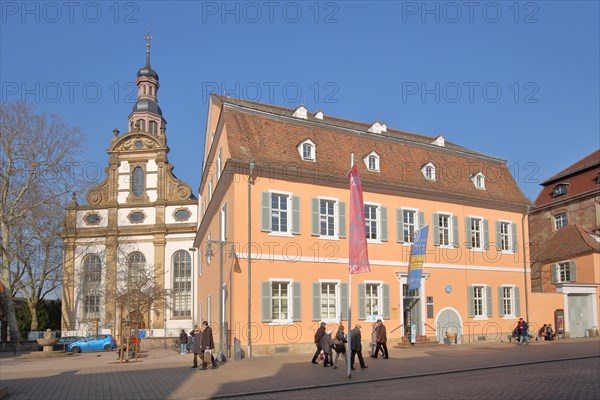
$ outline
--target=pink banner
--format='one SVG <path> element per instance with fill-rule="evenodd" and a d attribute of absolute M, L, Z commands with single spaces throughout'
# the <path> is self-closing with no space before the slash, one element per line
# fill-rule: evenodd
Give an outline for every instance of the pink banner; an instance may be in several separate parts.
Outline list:
<path fill-rule="evenodd" d="M 368 254 L 366 238 L 366 229 L 364 213 L 364 207 L 362 191 L 362 185 L 359 173 L 355 163 L 349 174 L 350 188 L 350 219 L 349 242 L 349 273 L 353 274 L 366 272 L 370 272 L 370 267 L 368 258 Z"/>

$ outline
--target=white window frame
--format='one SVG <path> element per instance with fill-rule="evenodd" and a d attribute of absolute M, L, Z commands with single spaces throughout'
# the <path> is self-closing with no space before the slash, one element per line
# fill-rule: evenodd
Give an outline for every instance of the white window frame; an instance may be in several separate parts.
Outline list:
<path fill-rule="evenodd" d="M 270 230 L 269 235 L 274 236 L 281 236 L 292 237 L 292 199 L 293 193 L 291 192 L 279 191 L 269 190 L 269 203 L 270 201 L 269 208 L 271 210 L 270 221 Z M 273 212 L 272 203 L 273 195 L 287 197 L 287 229 L 284 231 L 273 231 L 273 225 L 272 220 Z"/>
<path fill-rule="evenodd" d="M 306 139 L 299 144 L 297 148 L 298 151 L 301 159 L 304 161 L 316 162 L 316 144 L 310 139 Z M 304 153 L 305 145 L 311 146 L 310 147 L 310 158 L 306 157 Z"/>
<path fill-rule="evenodd" d="M 426 163 L 421 169 L 423 175 L 426 180 L 431 181 L 436 181 L 436 169 L 435 165 L 431 162 Z M 429 177 L 428 175 L 428 171 L 431 171 L 431 175 Z"/>
<path fill-rule="evenodd" d="M 481 172 L 479 172 L 472 177 L 472 181 L 476 189 L 480 190 L 484 190 L 486 189 L 485 182 L 485 175 Z"/>
<path fill-rule="evenodd" d="M 471 232 L 471 250 L 479 251 L 483 251 L 486 247 L 484 231 L 484 218 L 480 216 L 469 216 L 469 221 Z M 474 246 L 473 240 L 475 237 L 475 232 L 476 232 L 473 228 L 473 221 L 479 221 L 479 230 L 477 231 L 479 235 L 479 246 Z"/>
<path fill-rule="evenodd" d="M 568 226 L 568 217 L 566 212 L 562 212 L 555 215 L 554 214 L 555 230 L 557 230 L 563 228 L 567 226 Z M 559 224 L 559 220 L 560 222 L 560 227 Z"/>
<path fill-rule="evenodd" d="M 474 315 L 474 320 L 488 320 L 488 309 L 489 305 L 487 303 L 487 295 L 488 285 L 475 283 L 471 285 L 473 288 L 473 293 L 474 309 L 473 307 Z M 476 292 L 477 288 L 481 288 L 481 315 L 477 315 L 477 302 L 478 298 L 476 296 Z"/>
<path fill-rule="evenodd" d="M 502 285 L 501 287 L 503 291 L 503 301 L 502 308 L 503 306 L 504 319 L 516 319 L 515 308 L 515 285 Z M 510 309 L 511 313 L 507 313 L 507 301 L 510 302 Z M 508 290 L 509 297 L 507 295 L 507 288 Z"/>
<path fill-rule="evenodd" d="M 367 280 L 363 282 L 365 285 L 365 315 L 370 315 L 374 314 L 379 315 L 383 315 L 384 313 L 383 306 L 384 308 L 383 299 L 383 288 L 384 282 L 382 281 L 371 280 Z M 376 296 L 377 304 L 377 313 L 370 313 L 368 306 L 369 300 L 374 298 L 368 296 L 368 291 L 367 289 L 369 285 L 373 285 L 377 286 L 377 292 Z"/>
<path fill-rule="evenodd" d="M 319 196 L 318 198 L 319 202 L 319 238 L 326 239 L 339 240 L 339 199 L 335 198 Z M 322 234 L 321 227 L 321 222 L 323 215 L 321 212 L 321 201 L 329 202 L 333 202 L 333 235 L 326 235 Z M 329 215 L 326 217 L 329 218 Z"/>
<path fill-rule="evenodd" d="M 220 241 L 225 242 L 227 239 L 227 225 L 226 227 L 227 221 L 227 203 L 224 203 L 220 211 L 220 216 L 219 220 L 220 228 Z"/>
<path fill-rule="evenodd" d="M 207 235 L 207 247 L 209 242 L 210 243 L 212 247 L 212 235 L 210 231 L 209 231 Z M 207 256 L 206 258 L 207 260 L 207 264 L 210 265 L 211 263 L 212 258 L 211 256 Z"/>
<path fill-rule="evenodd" d="M 403 229 L 405 230 L 409 227 L 413 226 L 412 238 L 413 240 L 409 241 L 406 240 L 410 234 L 406 235 L 402 231 L 402 237 L 404 238 L 403 245 L 406 246 L 411 246 L 414 242 L 414 234 L 418 231 L 419 227 L 419 209 L 411 208 L 401 208 L 402 216 Z M 405 219 L 405 212 L 412 213 L 414 219 L 413 223 L 407 223 Z"/>
<path fill-rule="evenodd" d="M 319 291 L 320 305 L 319 303 L 320 311 L 320 320 L 329 323 L 339 323 L 339 316 L 341 312 L 341 280 L 325 280 L 319 279 Z M 323 294 L 322 290 L 323 288 L 323 284 L 335 284 L 334 303 L 335 301 L 334 310 L 334 317 L 323 317 Z"/>
<path fill-rule="evenodd" d="M 382 230 L 381 223 L 381 204 L 378 203 L 364 202 L 364 207 L 375 207 L 375 214 L 376 234 L 376 238 L 367 238 L 367 243 L 382 243 L 381 238 L 381 228 Z M 367 216 L 365 211 L 365 226 L 367 223 Z"/>
<path fill-rule="evenodd" d="M 221 176 L 222 162 L 222 148 L 220 148 L 219 151 L 216 162 L 216 178 L 217 182 L 218 182 Z"/>
<path fill-rule="evenodd" d="M 208 184 L 208 197 L 209 203 L 212 199 L 213 189 L 213 180 L 212 175 Z"/>
<path fill-rule="evenodd" d="M 560 262 L 556 263 L 557 267 L 556 268 L 556 283 L 568 283 L 572 282 L 571 277 L 571 273 L 570 269 L 571 263 L 568 261 L 564 262 Z M 563 277 L 567 277 L 568 274 L 568 279 L 563 279 Z"/>
<path fill-rule="evenodd" d="M 512 247 L 513 249 L 512 236 L 513 238 L 512 229 L 512 221 L 503 220 L 499 220 L 500 225 L 501 247 L 501 252 L 504 254 L 513 254 Z M 502 226 L 506 226 L 507 228 L 506 234 L 502 232 Z M 508 246 L 504 246 L 505 243 Z"/>
<path fill-rule="evenodd" d="M 286 278 L 269 278 L 270 288 L 269 298 L 271 303 L 271 321 L 268 323 L 271 325 L 284 325 L 293 323 L 293 298 L 294 300 L 293 286 L 294 280 Z M 287 283 L 288 287 L 287 301 L 288 303 L 288 318 L 284 319 L 277 319 L 273 318 L 273 284 L 277 283 Z"/>
<path fill-rule="evenodd" d="M 443 229 L 447 229 L 448 233 L 447 234 L 448 243 L 446 244 L 440 240 L 439 248 L 454 248 L 453 245 L 454 241 L 453 234 L 453 213 L 447 212 L 437 212 L 438 216 L 438 229 L 439 227 L 438 233 L 442 233 Z M 439 220 L 442 216 L 448 218 L 448 224 L 447 228 L 442 227 Z"/>
<path fill-rule="evenodd" d="M 366 167 L 369 171 L 378 172 L 380 172 L 380 157 L 378 153 L 374 151 L 373 151 L 363 158 L 363 161 Z M 373 161 L 373 165 L 371 165 L 371 161 Z"/>

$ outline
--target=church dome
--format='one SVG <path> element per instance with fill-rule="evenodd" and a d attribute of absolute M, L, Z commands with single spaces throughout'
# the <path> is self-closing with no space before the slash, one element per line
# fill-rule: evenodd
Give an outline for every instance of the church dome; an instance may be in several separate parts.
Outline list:
<path fill-rule="evenodd" d="M 162 116 L 162 111 L 159 105 L 153 100 L 146 98 L 138 99 L 133 108 L 132 112 L 148 112 Z"/>

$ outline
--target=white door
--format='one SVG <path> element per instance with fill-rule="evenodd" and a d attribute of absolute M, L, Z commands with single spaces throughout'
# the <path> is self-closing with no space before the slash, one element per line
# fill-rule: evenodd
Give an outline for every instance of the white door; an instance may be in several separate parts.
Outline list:
<path fill-rule="evenodd" d="M 569 294 L 568 299 L 569 325 L 570 337 L 585 337 L 586 330 L 592 328 L 592 309 L 590 301 L 590 296 L 586 294 Z"/>

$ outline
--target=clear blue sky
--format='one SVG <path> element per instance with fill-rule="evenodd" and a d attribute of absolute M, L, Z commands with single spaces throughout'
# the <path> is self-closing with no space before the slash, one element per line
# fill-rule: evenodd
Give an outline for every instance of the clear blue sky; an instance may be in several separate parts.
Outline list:
<path fill-rule="evenodd" d="M 303 102 L 311 112 L 322 108 L 325 114 L 365 122 L 381 121 L 394 128 L 432 136 L 442 134 L 449 141 L 506 160 L 523 192 L 532 200 L 539 194 L 539 183 L 600 147 L 599 10 L 598 1 L 466 2 L 259 1 L 255 2 L 130 1 L 86 2 L 2 1 L 1 6 L 0 49 L 1 101 L 23 100 L 37 104 L 38 110 L 60 113 L 68 123 L 81 127 L 87 136 L 78 172 L 93 180 L 101 181 L 108 162 L 106 151 L 115 127 L 124 132 L 133 103 L 136 72 L 144 63 L 146 26 L 152 33 L 152 65 L 160 77 L 159 103 L 168 122 L 167 133 L 175 174 L 195 189 L 199 186 L 208 92 L 214 91 L 261 102 L 293 107 Z"/>

